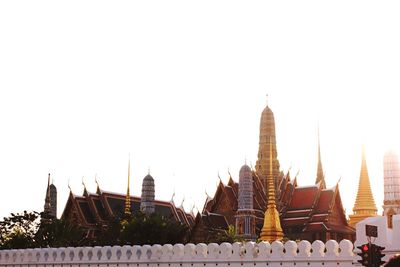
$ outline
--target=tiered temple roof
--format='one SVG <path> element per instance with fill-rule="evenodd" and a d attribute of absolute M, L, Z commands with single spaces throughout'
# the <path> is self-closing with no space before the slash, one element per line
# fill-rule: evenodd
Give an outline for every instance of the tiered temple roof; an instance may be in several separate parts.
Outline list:
<path fill-rule="evenodd" d="M 88 229 L 90 235 L 94 235 L 97 225 L 100 224 L 107 223 L 113 216 L 122 216 L 125 212 L 125 207 L 126 195 L 122 194 L 104 191 L 98 188 L 97 193 L 90 193 L 85 188 L 83 196 L 74 195 L 71 191 L 66 206 L 61 217 L 70 220 Z M 195 219 L 192 214 L 186 212 L 180 207 L 176 207 L 172 201 L 165 201 L 155 200 L 155 213 L 174 220 L 186 225 L 190 228 L 193 227 Z M 130 196 L 130 208 L 131 214 L 140 210 L 141 197 Z"/>

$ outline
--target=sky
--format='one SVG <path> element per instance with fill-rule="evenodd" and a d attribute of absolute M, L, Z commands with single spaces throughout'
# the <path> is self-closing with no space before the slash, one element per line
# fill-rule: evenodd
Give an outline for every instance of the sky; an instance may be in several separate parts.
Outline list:
<path fill-rule="evenodd" d="M 58 190 L 58 216 L 62 214 L 71 187 L 74 195 L 83 193 L 82 179 L 90 192 L 96 191 L 95 176 L 103 190 L 126 193 L 129 156 L 131 167 L 131 192 L 136 196 L 141 195 L 141 181 L 149 171 L 155 180 L 156 199 L 170 200 L 174 191 L 177 205 L 182 203 L 187 211 L 202 209 L 207 194 L 213 196 L 220 176 L 223 183 L 229 180 L 228 170 L 237 182 L 240 167 L 246 162 L 254 165 L 257 159 L 260 117 L 267 101 L 275 116 L 278 156 L 282 171 L 298 175 L 298 185 L 314 184 L 317 167 L 317 124 L 320 128 L 322 162 L 328 187 L 335 186 L 338 181 L 346 214 L 352 213 L 360 173 L 362 145 L 365 144 L 368 169 L 375 202 L 381 214 L 383 201 L 383 154 L 389 149 L 400 152 L 399 102 L 400 74 L 400 3 L 395 1 L 110 1 L 0 1 L 0 218 L 25 210 L 42 211 L 49 172 Z"/>

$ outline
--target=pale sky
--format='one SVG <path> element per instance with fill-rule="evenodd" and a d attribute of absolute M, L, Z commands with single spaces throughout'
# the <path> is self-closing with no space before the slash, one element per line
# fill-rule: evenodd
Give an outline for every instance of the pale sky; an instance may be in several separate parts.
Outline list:
<path fill-rule="evenodd" d="M 219 175 L 225 183 L 228 179 L 228 168 L 237 182 L 239 170 L 246 160 L 254 165 L 257 159 L 260 116 L 269 94 L 269 104 L 275 115 L 278 155 L 284 173 L 290 168 L 293 177 L 299 170 L 298 182 L 301 186 L 314 183 L 317 166 L 317 125 L 319 120 L 322 158 L 328 188 L 334 186 L 341 176 L 340 189 L 344 206 L 348 214 L 352 210 L 357 190 L 361 161 L 361 145 L 365 143 L 372 190 L 380 213 L 383 199 L 383 153 L 390 148 L 400 153 L 399 101 L 400 75 L 400 3 L 395 1 L 102 1 L 0 1 L 0 218 L 25 209 L 41 211 L 43 207 L 48 173 L 50 172 L 58 189 L 58 216 L 62 213 L 69 193 L 68 179 L 74 194 L 82 194 L 82 176 L 90 191 L 95 191 L 95 174 L 103 190 L 126 193 L 128 154 L 131 158 L 131 187 L 134 195 L 140 195 L 142 180 L 149 168 L 156 184 L 156 199 L 169 200 L 175 189 L 177 204 L 185 197 L 184 207 L 189 211 L 193 203 L 201 210 L 205 200 L 205 191 L 213 196 Z"/>

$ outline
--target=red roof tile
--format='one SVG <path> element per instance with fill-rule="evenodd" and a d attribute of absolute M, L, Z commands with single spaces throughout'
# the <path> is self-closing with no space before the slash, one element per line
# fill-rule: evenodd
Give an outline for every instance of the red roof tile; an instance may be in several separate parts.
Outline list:
<path fill-rule="evenodd" d="M 334 196 L 334 191 L 330 189 L 326 189 L 328 190 L 323 190 L 320 195 L 318 203 L 316 209 L 315 208 L 316 213 L 328 213 Z"/>
<path fill-rule="evenodd" d="M 314 186 L 309 186 L 311 187 L 301 187 L 295 188 L 292 198 L 292 199 L 288 207 L 288 210 L 308 209 L 312 208 L 315 202 L 318 195 L 319 190 L 318 187 Z"/>

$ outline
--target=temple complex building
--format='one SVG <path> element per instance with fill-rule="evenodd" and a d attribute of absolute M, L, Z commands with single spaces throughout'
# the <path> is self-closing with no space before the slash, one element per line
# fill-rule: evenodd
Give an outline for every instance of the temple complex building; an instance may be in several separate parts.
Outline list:
<path fill-rule="evenodd" d="M 400 214 L 400 170 L 398 158 L 397 154 L 393 151 L 387 151 L 384 156 L 384 196 L 383 211 L 383 215 L 387 217 L 388 228 L 392 228 L 393 224 L 392 223 L 392 219 L 393 215 Z"/>
<path fill-rule="evenodd" d="M 362 158 L 360 175 L 359 182 L 358 190 L 353 210 L 353 214 L 349 216 L 349 224 L 354 227 L 360 221 L 366 218 L 376 216 L 377 214 L 377 210 L 371 188 L 368 172 L 365 155 L 365 149 L 363 146 L 362 153 Z"/>
<path fill-rule="evenodd" d="M 130 172 L 128 168 L 128 181 L 127 194 L 122 194 L 105 191 L 101 189 L 97 182 L 97 189 L 95 193 L 89 192 L 85 186 L 83 195 L 74 195 L 71 190 L 62 216 L 62 218 L 70 221 L 87 229 L 87 236 L 91 237 L 95 236 L 99 225 L 107 224 L 112 218 L 121 218 L 126 214 L 132 214 L 141 210 L 147 214 L 156 213 L 179 223 L 186 225 L 189 229 L 193 227 L 195 220 L 194 214 L 186 213 L 182 207 L 176 207 L 173 201 L 162 201 L 154 199 L 155 194 L 154 179 L 149 174 L 143 179 L 142 190 L 142 196 L 138 197 L 130 195 Z"/>
<path fill-rule="evenodd" d="M 338 184 L 330 188 L 326 188 L 325 179 L 323 172 L 320 154 L 320 148 L 318 140 L 318 162 L 316 180 L 314 185 L 300 187 L 297 183 L 297 177 L 292 178 L 289 172 L 285 173 L 281 172 L 277 154 L 274 114 L 267 104 L 261 115 L 258 159 L 254 170 L 245 164 L 239 171 L 239 183 L 235 182 L 230 174 L 227 185 L 220 180 L 213 198 L 208 196 L 202 211 L 196 218 L 196 223 L 192 231 L 192 242 L 207 242 L 214 233 L 227 228 L 228 224 L 236 226 L 237 234 L 248 240 L 254 240 L 261 235 L 262 240 L 268 240 L 272 235 L 277 239 L 284 237 L 291 239 L 305 239 L 310 241 L 334 239 L 339 241 L 345 239 L 355 240 L 355 230 L 348 224 L 342 203 Z"/>

